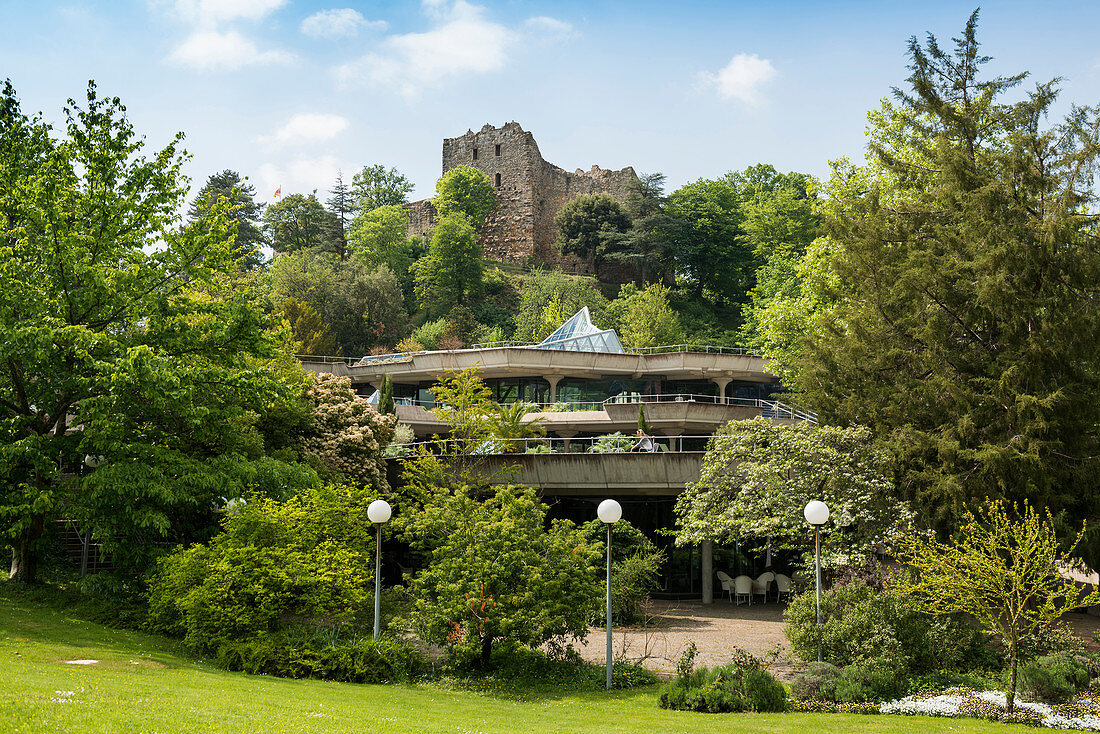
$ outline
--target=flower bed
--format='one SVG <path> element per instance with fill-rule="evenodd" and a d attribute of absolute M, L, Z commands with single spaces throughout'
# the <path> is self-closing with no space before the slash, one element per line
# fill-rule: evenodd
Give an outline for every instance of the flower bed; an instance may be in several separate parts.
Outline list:
<path fill-rule="evenodd" d="M 1082 698 L 1061 704 L 1045 704 L 1017 700 L 1014 713 L 1006 710 L 1006 694 L 1000 691 L 976 691 L 966 688 L 953 688 L 940 692 L 916 694 L 879 704 L 869 703 L 835 703 L 823 701 L 791 700 L 789 710 L 799 712 L 880 714 L 937 716 L 955 718 L 965 717 L 1059 729 L 1100 731 L 1100 700 Z"/>

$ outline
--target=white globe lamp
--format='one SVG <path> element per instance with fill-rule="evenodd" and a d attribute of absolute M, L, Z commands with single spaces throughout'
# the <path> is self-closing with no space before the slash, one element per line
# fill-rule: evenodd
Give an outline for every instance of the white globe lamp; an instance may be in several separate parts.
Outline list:
<path fill-rule="evenodd" d="M 820 526 L 827 522 L 830 516 L 830 509 L 825 503 L 819 500 L 812 500 L 804 507 L 804 516 L 808 523 L 815 526 Z"/>
<path fill-rule="evenodd" d="M 613 524 L 620 520 L 622 515 L 622 509 L 620 504 L 616 501 L 612 499 L 607 499 L 600 503 L 597 510 L 597 515 L 602 522 L 609 525 Z"/>
<path fill-rule="evenodd" d="M 392 511 L 390 506 L 385 500 L 379 499 L 372 502 L 368 507 L 367 512 L 368 518 L 376 527 L 376 567 L 375 571 L 376 579 L 374 605 L 374 640 L 378 639 L 380 632 L 380 603 L 381 581 L 381 526 L 391 518 Z"/>
<path fill-rule="evenodd" d="M 622 518 L 622 507 L 618 502 L 612 499 L 606 499 L 600 503 L 597 509 L 598 519 L 607 526 L 606 593 L 606 687 L 610 690 L 612 683 L 612 595 L 611 589 L 612 575 L 612 568 L 611 551 L 612 539 L 611 526 Z"/>
<path fill-rule="evenodd" d="M 390 505 L 384 500 L 380 499 L 372 502 L 369 506 L 367 512 L 368 518 L 372 523 L 379 524 L 387 522 L 391 518 L 392 512 Z"/>
<path fill-rule="evenodd" d="M 821 578 L 820 547 L 820 529 L 830 518 L 830 509 L 825 503 L 819 500 L 812 500 L 804 507 L 804 516 L 808 523 L 814 527 L 815 539 L 816 600 L 818 647 L 818 662 L 822 661 L 821 627 L 822 623 L 821 610 Z"/>

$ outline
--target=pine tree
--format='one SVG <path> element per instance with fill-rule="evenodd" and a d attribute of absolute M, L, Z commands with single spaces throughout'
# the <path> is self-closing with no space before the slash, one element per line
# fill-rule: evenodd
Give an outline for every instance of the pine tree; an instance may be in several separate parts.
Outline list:
<path fill-rule="evenodd" d="M 220 198 L 228 199 L 233 208 L 229 216 L 235 226 L 234 243 L 235 259 L 244 269 L 253 269 L 262 265 L 264 260 L 261 247 L 267 243 L 260 229 L 260 220 L 263 207 L 254 200 L 255 188 L 240 176 L 238 172 L 226 169 L 209 177 L 192 202 L 188 214 L 189 219 L 194 222 L 203 218 Z"/>
<path fill-rule="evenodd" d="M 1060 125 L 1042 126 L 1058 94 L 1054 82 L 1041 83 L 1017 102 L 1003 102 L 1005 94 L 1019 86 L 1027 74 L 985 79 L 978 74 L 989 58 L 979 54 L 976 11 L 949 52 L 930 35 L 925 46 L 911 38 L 909 89 L 895 91 L 896 102 L 873 116 L 868 169 L 841 168 L 833 181 L 824 224 L 835 247 L 830 264 L 837 303 L 809 337 L 793 378 L 806 403 L 831 422 L 867 424 L 896 457 L 901 488 L 923 515 L 944 530 L 955 526 L 965 510 L 988 497 L 1024 501 L 1078 518 L 1099 512 L 1100 451 L 1096 407 L 1100 402 L 1100 241 L 1091 176 L 1100 157 L 1099 120 L 1095 109 L 1075 107 Z M 1090 532 L 1082 549 L 1090 563 L 1100 562 L 1100 536 Z"/>
<path fill-rule="evenodd" d="M 325 201 L 330 212 L 335 215 L 338 226 L 340 240 L 343 244 L 341 249 L 346 250 L 348 227 L 357 210 L 356 204 L 349 187 L 343 182 L 342 171 L 338 171 L 337 177 L 332 189 L 330 198 Z"/>

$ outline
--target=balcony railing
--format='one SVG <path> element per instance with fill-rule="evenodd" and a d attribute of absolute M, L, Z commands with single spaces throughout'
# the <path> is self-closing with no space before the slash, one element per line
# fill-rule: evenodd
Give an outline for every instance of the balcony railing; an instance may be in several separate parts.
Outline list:
<path fill-rule="evenodd" d="M 360 357 L 348 357 L 321 355 L 309 355 L 299 354 L 295 357 L 303 362 L 344 363 L 350 366 L 358 364 L 375 364 L 408 359 L 418 354 L 429 354 L 444 351 L 471 351 L 484 349 L 511 348 L 537 349 L 539 343 L 519 341 L 499 341 L 476 344 L 470 348 L 454 350 L 425 350 L 418 352 L 379 354 Z M 678 344 L 641 348 L 626 348 L 625 353 L 631 355 L 648 355 L 678 353 L 694 353 L 745 356 L 760 356 L 743 347 L 687 344 Z"/>
<path fill-rule="evenodd" d="M 634 453 L 652 455 L 664 453 L 698 452 L 703 450 L 700 446 L 712 437 L 707 435 L 677 436 L 673 437 L 649 436 L 649 444 L 643 444 L 638 436 L 619 433 L 596 437 L 574 438 L 570 439 L 543 437 L 504 439 L 495 438 L 472 440 L 449 438 L 390 445 L 385 451 L 388 458 L 399 458 L 411 455 L 421 446 L 432 453 L 445 456 L 469 455 L 474 456 L 546 454 L 581 454 Z M 683 449 L 685 439 L 693 448 Z M 644 448 L 652 444 L 652 449 Z"/>

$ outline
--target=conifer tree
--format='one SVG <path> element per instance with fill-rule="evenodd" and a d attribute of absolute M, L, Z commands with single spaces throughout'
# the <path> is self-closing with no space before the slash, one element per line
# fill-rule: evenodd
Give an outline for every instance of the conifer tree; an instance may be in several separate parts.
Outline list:
<path fill-rule="evenodd" d="M 807 404 L 831 422 L 867 424 L 898 459 L 900 486 L 923 515 L 944 530 L 956 525 L 966 509 L 988 497 L 1021 500 L 1078 518 L 1099 511 L 1100 449 L 1096 407 L 1100 402 L 1100 242 L 1092 183 L 1100 151 L 1100 119 L 1093 108 L 1073 107 L 1063 123 L 1043 125 L 1057 97 L 1056 81 L 1041 83 L 1014 102 L 1004 100 L 1028 75 L 985 78 L 980 73 L 989 57 L 979 54 L 976 11 L 950 51 L 941 47 L 934 36 L 909 42 L 910 83 L 872 121 L 868 169 L 839 168 L 824 222 L 834 246 L 830 264 L 837 303 L 809 335 L 793 380 Z M 1081 550 L 1090 563 L 1100 562 L 1100 537 L 1090 532 Z"/>

